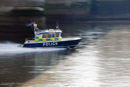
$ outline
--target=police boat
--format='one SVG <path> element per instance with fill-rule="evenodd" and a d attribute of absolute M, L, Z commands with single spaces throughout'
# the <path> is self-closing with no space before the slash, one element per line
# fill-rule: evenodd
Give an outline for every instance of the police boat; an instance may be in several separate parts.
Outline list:
<path fill-rule="evenodd" d="M 27 39 L 29 38 L 25 39 L 25 41 L 23 47 L 30 48 L 34 48 L 38 47 L 43 48 L 51 47 L 62 48 L 72 48 L 76 46 L 81 40 L 81 37 L 67 38 L 62 38 L 61 33 L 62 35 L 62 30 L 59 29 L 59 26 L 56 26 L 56 29 L 53 29 L 41 30 L 38 28 L 36 23 L 32 23 L 31 26 L 33 27 L 34 31 L 34 38 L 32 39 Z"/>

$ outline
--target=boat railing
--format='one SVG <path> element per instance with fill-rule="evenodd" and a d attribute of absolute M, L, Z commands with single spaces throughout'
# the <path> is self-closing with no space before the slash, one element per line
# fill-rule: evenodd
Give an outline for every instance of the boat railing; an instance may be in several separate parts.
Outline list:
<path fill-rule="evenodd" d="M 34 38 L 26 38 L 25 41 L 29 41 L 34 40 Z"/>
<path fill-rule="evenodd" d="M 34 41 L 34 38 L 26 38 L 25 41 L 27 43 L 31 43 L 29 42 Z"/>

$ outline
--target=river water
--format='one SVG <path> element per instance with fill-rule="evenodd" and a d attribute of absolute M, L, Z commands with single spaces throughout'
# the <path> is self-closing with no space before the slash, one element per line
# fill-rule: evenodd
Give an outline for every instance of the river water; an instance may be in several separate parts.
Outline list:
<path fill-rule="evenodd" d="M 62 22 L 62 24 L 61 28 L 64 32 L 63 36 L 65 37 L 72 36 L 77 36 L 81 34 L 83 39 L 82 40 L 79 44 L 78 46 L 73 49 L 70 50 L 61 48 L 54 49 L 54 48 L 45 49 L 37 48 L 36 49 L 30 48 L 25 48 L 17 47 L 22 44 L 7 41 L 3 42 L 0 43 L 0 87 L 130 87 L 130 52 L 130 25 L 125 23 L 100 23 L 76 22 Z"/>

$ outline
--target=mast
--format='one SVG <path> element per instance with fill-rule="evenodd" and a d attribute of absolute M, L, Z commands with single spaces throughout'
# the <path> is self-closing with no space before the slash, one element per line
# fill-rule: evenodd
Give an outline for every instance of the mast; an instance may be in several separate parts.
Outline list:
<path fill-rule="evenodd" d="M 38 29 L 37 25 L 34 21 L 32 24 L 34 32 L 34 36 L 36 36 L 36 32 Z"/>

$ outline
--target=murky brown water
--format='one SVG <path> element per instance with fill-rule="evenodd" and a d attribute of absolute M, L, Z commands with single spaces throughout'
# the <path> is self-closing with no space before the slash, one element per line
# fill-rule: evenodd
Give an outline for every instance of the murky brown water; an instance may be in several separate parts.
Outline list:
<path fill-rule="evenodd" d="M 1 86 L 10 87 L 10 86 L 15 87 L 130 87 L 130 67 L 129 69 L 130 63 L 130 45 L 129 47 L 130 41 L 129 42 L 130 34 L 130 25 L 128 24 L 97 24 L 77 23 L 65 23 L 62 27 L 63 31 L 65 32 L 64 36 L 69 35 L 70 35 L 70 31 L 69 30 L 73 31 L 72 35 L 77 35 L 80 33 L 82 33 L 83 40 L 81 42 L 76 48 L 72 50 L 60 49 L 28 49 L 18 48 L 15 46 L 19 44 L 12 43 L 12 46 L 8 43 L 4 44 L 0 44 L 0 48 L 4 48 L 4 51 L 1 50 L 0 57 L 0 76 Z M 8 49 L 8 48 L 12 48 L 13 49 Z"/>

